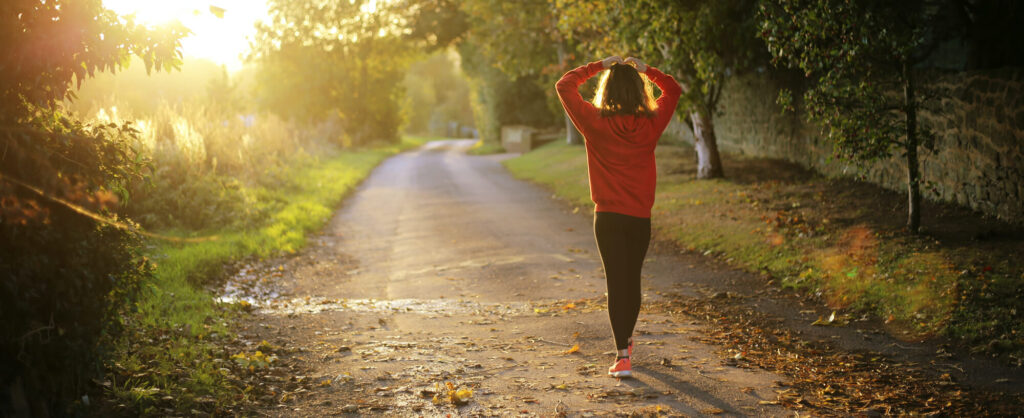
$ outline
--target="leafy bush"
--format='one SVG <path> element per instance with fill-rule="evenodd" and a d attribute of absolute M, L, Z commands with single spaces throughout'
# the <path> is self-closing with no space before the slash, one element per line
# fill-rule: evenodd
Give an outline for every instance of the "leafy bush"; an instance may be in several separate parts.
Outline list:
<path fill-rule="evenodd" d="M 253 225 L 259 222 L 271 208 L 256 195 L 259 185 L 272 186 L 283 169 L 310 154 L 306 150 L 318 152 L 330 147 L 328 138 L 338 135 L 338 127 L 327 122 L 305 130 L 268 113 L 241 115 L 213 105 L 213 100 L 198 98 L 178 105 L 161 104 L 154 113 L 137 118 L 117 100 L 100 101 L 93 117 L 97 122 L 118 123 L 133 120 L 139 131 L 136 146 L 151 162 L 146 181 L 135 181 L 129 185 L 128 192 L 132 198 L 126 205 L 127 214 L 150 230 L 182 229 L 195 231 Z"/>
<path fill-rule="evenodd" d="M 500 143 L 500 126 L 521 124 L 541 128 L 559 125 L 561 114 L 551 111 L 544 91 L 540 86 L 541 77 L 534 75 L 512 77 L 495 67 L 479 52 L 479 47 L 469 42 L 458 45 L 463 69 L 470 78 L 473 95 L 472 103 L 474 116 L 482 140 L 491 143 Z"/>
<path fill-rule="evenodd" d="M 146 161 L 133 149 L 137 132 L 129 125 L 85 125 L 54 111 L 38 110 L 29 128 L 5 135 L 9 151 L 4 162 L 4 183 L 0 185 L 2 200 L 0 220 L 0 275 L 3 279 L 0 295 L 0 358 L 1 414 L 25 414 L 26 404 L 34 415 L 63 412 L 63 401 L 85 395 L 88 378 L 101 374 L 102 341 L 120 333 L 122 313 L 131 309 L 141 281 L 151 275 L 151 265 L 139 251 L 141 244 L 132 224 L 115 214 L 116 203 L 127 197 L 126 184 L 138 180 Z M 96 222 L 97 212 L 110 219 L 106 222 Z M 35 187 L 24 179 L 46 184 Z"/>

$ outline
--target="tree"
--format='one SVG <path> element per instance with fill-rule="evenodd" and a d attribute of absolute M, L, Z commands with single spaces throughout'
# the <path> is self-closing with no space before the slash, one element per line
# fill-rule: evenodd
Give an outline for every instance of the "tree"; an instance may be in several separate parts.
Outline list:
<path fill-rule="evenodd" d="M 506 91 L 510 95 L 523 94 L 536 90 L 523 85 L 525 81 L 536 83 L 548 105 L 543 108 L 553 115 L 561 114 L 566 127 L 566 141 L 571 144 L 582 144 L 582 137 L 565 114 L 555 96 L 551 87 L 567 66 L 570 56 L 564 37 L 557 31 L 556 20 L 552 18 L 553 7 L 545 0 L 510 2 L 498 0 L 465 0 L 461 8 L 466 15 L 469 27 L 463 43 L 473 44 L 459 47 L 465 61 L 477 64 L 470 68 L 469 73 L 483 77 L 489 91 L 493 93 Z M 510 97 L 502 94 L 492 98 L 491 101 L 522 102 L 522 98 Z M 512 83 L 507 83 L 486 67 L 494 67 L 505 73 Z M 541 118 L 535 118 L 534 123 L 548 124 Z"/>
<path fill-rule="evenodd" d="M 571 56 L 556 29 L 551 15 L 552 5 L 544 0 L 532 0 L 524 2 L 506 2 L 494 0 L 400 0 L 393 9 L 405 11 L 399 13 L 405 22 L 407 37 L 428 51 L 453 46 L 459 51 L 463 71 L 471 80 L 474 117 L 482 138 L 487 141 L 499 141 L 500 127 L 505 124 L 552 125 L 556 115 L 564 113 L 550 87 Z M 581 137 L 564 115 L 567 126 L 567 142 L 582 143 Z"/>
<path fill-rule="evenodd" d="M 883 0 L 764 0 L 760 6 L 761 26 L 760 36 L 766 43 L 776 65 L 801 70 L 811 82 L 802 97 L 808 119 L 819 124 L 826 130 L 838 157 L 860 163 L 890 157 L 897 149 L 902 150 L 907 165 L 908 229 L 915 234 L 920 228 L 921 176 L 919 162 L 919 148 L 931 149 L 934 142 L 933 134 L 919 123 L 918 116 L 923 104 L 923 98 L 933 92 L 923 92 L 917 81 L 915 65 L 923 61 L 945 31 L 932 20 L 942 9 L 923 0 L 894 2 Z M 791 91 L 782 90 L 779 103 L 792 109 Z"/>
<path fill-rule="evenodd" d="M 460 7 L 461 0 L 396 0 L 392 9 L 396 15 L 400 15 L 405 27 L 405 38 L 411 41 L 428 52 L 435 52 L 459 43 L 465 36 L 470 27 L 465 13 Z"/>
<path fill-rule="evenodd" d="M 404 79 L 406 95 L 407 110 L 409 117 L 407 132 L 435 135 L 451 135 L 448 123 L 454 122 L 461 126 L 473 126 L 474 119 L 471 107 L 469 81 L 459 72 L 458 56 L 454 51 L 444 50 L 433 53 L 426 59 L 412 64 Z"/>
<path fill-rule="evenodd" d="M 101 367 L 101 343 L 117 335 L 122 314 L 130 310 L 139 282 L 149 275 L 149 264 L 141 255 L 139 237 L 126 228 L 110 226 L 121 209 L 117 203 L 128 198 L 125 185 L 141 176 L 145 159 L 132 149 L 135 132 L 131 125 L 86 125 L 63 111 L 62 100 L 74 98 L 73 88 L 98 70 L 117 71 L 126 66 L 133 55 L 141 58 L 148 69 L 171 70 L 180 65 L 180 39 L 188 32 L 179 23 L 160 28 L 146 28 L 103 8 L 100 0 L 61 1 L 8 0 L 0 4 L 0 144 L 0 227 L 0 319 L 0 399 L 0 409 L 18 416 L 72 415 L 62 408 L 67 401 L 83 395 L 88 377 L 96 377 Z"/>
<path fill-rule="evenodd" d="M 617 55 L 636 55 L 675 77 L 685 90 L 679 104 L 688 115 L 695 135 L 698 160 L 698 178 L 704 179 L 724 176 L 715 133 L 714 122 L 724 82 L 730 76 L 749 69 L 757 60 L 753 0 L 557 0 L 559 27 L 578 41 L 594 56 Z"/>
<path fill-rule="evenodd" d="M 401 123 L 401 80 L 412 53 L 402 34 L 402 24 L 395 13 L 370 1 L 273 0 L 269 3 L 271 23 L 259 25 L 250 60 L 259 63 L 259 93 L 264 105 L 276 113 L 295 120 L 315 123 L 334 115 L 340 119 L 352 143 L 360 144 L 375 140 L 396 141 Z"/>
<path fill-rule="evenodd" d="M 566 140 L 568 144 L 580 145 L 584 142 L 582 136 L 565 113 L 550 88 L 561 74 L 569 69 L 569 63 L 573 57 L 566 39 L 557 29 L 557 19 L 553 17 L 554 6 L 545 0 L 512 3 L 496 0 L 472 0 L 464 3 L 464 8 L 474 24 L 470 35 L 479 43 L 484 55 L 490 58 L 494 65 L 514 78 L 533 77 L 539 82 L 548 99 L 549 107 L 561 114 L 566 128 Z"/>
<path fill-rule="evenodd" d="M 122 17 L 102 7 L 100 0 L 56 1 L 9 0 L 0 5 L 0 21 L 5 22 L 0 32 L 0 70 L 4 75 L 0 80 L 0 118 L 7 123 L 25 118 L 31 107 L 49 107 L 69 97 L 73 99 L 72 86 L 80 86 L 83 79 L 93 76 L 96 71 L 116 71 L 126 66 L 133 55 L 142 58 L 147 70 L 170 70 L 178 68 L 181 58 L 180 39 L 189 33 L 179 22 L 152 29 L 136 24 L 131 17 Z"/>

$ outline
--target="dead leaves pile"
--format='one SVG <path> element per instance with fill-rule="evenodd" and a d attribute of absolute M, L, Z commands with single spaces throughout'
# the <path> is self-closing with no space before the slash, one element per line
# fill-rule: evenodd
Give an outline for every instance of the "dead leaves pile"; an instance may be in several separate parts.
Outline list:
<path fill-rule="evenodd" d="M 775 326 L 762 315 L 736 302 L 717 300 L 695 299 L 675 294 L 672 302 L 668 302 L 671 310 L 694 317 L 706 319 L 709 323 L 699 341 L 724 347 L 723 352 L 727 357 L 722 363 L 736 367 L 755 367 L 780 372 L 792 379 L 789 383 L 777 382 L 777 399 L 761 403 L 775 404 L 794 409 L 806 409 L 825 415 L 869 414 L 974 416 L 1015 415 L 1024 409 L 1024 396 L 970 390 L 955 382 L 947 373 L 937 380 L 920 364 L 895 362 L 880 354 L 871 352 L 850 353 L 836 348 L 826 342 L 814 342 L 803 340 L 787 329 Z M 834 325 L 844 319 L 834 316 L 820 319 L 822 325 Z"/>
<path fill-rule="evenodd" d="M 105 380 L 95 382 L 106 392 L 99 405 L 100 415 L 154 415 L 197 414 L 232 415 L 242 414 L 255 403 L 274 405 L 285 402 L 296 394 L 308 390 L 317 383 L 311 379 L 301 376 L 296 367 L 277 360 L 279 356 L 290 354 L 294 351 L 264 341 L 256 342 L 233 336 L 201 333 L 195 335 L 187 326 L 170 329 L 144 329 L 139 327 L 131 329 L 131 343 L 119 357 L 132 360 L 109 364 Z"/>

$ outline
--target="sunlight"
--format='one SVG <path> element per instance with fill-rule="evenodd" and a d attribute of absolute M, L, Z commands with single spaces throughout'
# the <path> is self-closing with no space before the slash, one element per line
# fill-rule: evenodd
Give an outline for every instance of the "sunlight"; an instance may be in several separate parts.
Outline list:
<path fill-rule="evenodd" d="M 134 14 L 138 22 L 148 25 L 157 25 L 177 20 L 190 29 L 193 33 L 182 40 L 183 54 L 187 57 L 206 59 L 226 66 L 229 72 L 235 72 L 242 67 L 244 55 L 249 47 L 247 38 L 255 32 L 254 23 L 267 18 L 267 6 L 264 0 L 219 0 L 215 2 L 196 0 L 164 1 L 157 0 L 103 0 L 104 7 L 123 15 Z"/>
<path fill-rule="evenodd" d="M 373 13 L 377 11 L 378 7 L 378 0 L 371 0 L 366 3 L 360 6 L 360 11 L 363 13 Z"/>

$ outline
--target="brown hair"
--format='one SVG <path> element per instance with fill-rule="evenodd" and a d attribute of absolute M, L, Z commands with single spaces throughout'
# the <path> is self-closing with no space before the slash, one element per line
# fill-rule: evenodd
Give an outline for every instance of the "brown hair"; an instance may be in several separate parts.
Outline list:
<path fill-rule="evenodd" d="M 624 115 L 631 115 L 653 117 L 656 106 L 653 96 L 653 91 L 650 81 L 630 65 L 616 63 L 601 78 L 592 103 L 600 110 L 601 116 Z"/>

